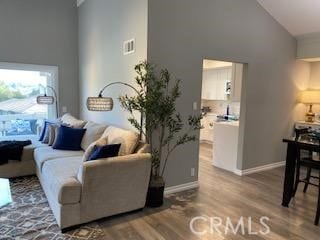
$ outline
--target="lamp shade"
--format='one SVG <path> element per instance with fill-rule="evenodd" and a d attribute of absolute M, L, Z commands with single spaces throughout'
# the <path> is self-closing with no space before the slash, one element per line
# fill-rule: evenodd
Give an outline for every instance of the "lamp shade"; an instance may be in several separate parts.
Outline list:
<path fill-rule="evenodd" d="M 52 105 L 54 102 L 54 98 L 53 96 L 49 96 L 43 95 L 45 96 L 38 96 L 37 99 L 37 104 L 50 105 Z"/>
<path fill-rule="evenodd" d="M 90 111 L 111 111 L 113 108 L 113 99 L 109 97 L 88 97 L 87 100 L 87 109 Z"/>
<path fill-rule="evenodd" d="M 300 99 L 299 99 L 301 103 L 310 104 L 320 104 L 320 90 L 308 90 L 306 91 L 302 91 L 300 94 Z"/>

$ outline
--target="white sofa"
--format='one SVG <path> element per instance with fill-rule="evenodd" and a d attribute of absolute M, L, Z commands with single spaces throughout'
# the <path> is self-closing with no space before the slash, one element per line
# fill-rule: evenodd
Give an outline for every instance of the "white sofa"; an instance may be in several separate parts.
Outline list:
<path fill-rule="evenodd" d="M 119 156 L 105 159 L 100 159 L 92 161 L 84 161 L 84 151 L 72 151 L 58 150 L 54 149 L 50 146 L 44 145 L 33 141 L 33 145 L 26 148 L 31 159 L 24 159 L 20 162 L 14 162 L 0 166 L 0 177 L 16 177 L 20 174 L 28 173 L 29 175 L 33 173 L 37 174 L 57 222 L 61 229 L 65 229 L 72 226 L 121 213 L 127 212 L 143 208 L 145 203 L 151 168 L 151 157 L 147 149 L 146 145 L 137 142 L 136 134 L 122 129 L 110 126 L 107 126 L 102 136 L 107 138 L 112 143 L 121 143 Z M 11 175 L 7 171 L 13 168 L 11 164 L 21 164 L 21 169 L 26 167 L 25 171 L 15 172 Z M 100 134 L 93 134 L 93 140 L 98 138 Z M 90 138 L 86 137 L 86 142 L 87 146 Z M 88 128 L 86 134 L 91 135 Z M 29 153 L 34 149 L 34 154 Z"/>
<path fill-rule="evenodd" d="M 29 139 L 32 141 L 32 145 L 31 145 L 24 147 L 23 153 L 21 157 L 21 161 L 15 161 L 9 160 L 9 163 L 7 164 L 0 165 L 0 178 L 12 178 L 24 176 L 34 175 L 35 173 L 35 163 L 33 155 L 34 153 L 34 149 L 40 147 L 47 146 L 46 144 L 42 144 L 38 139 L 40 137 L 34 136 L 26 136 L 28 137 L 23 136 L 23 137 L 19 136 L 17 137 L 11 136 L 9 137 L 0 137 L 0 140 L 24 140 Z"/>

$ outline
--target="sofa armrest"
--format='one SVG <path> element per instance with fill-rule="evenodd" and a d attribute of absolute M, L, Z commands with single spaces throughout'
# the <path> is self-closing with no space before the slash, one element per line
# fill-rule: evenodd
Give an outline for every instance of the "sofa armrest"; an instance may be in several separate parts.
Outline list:
<path fill-rule="evenodd" d="M 83 163 L 83 164 L 79 169 L 77 177 L 79 182 L 84 184 L 86 179 L 91 177 L 95 178 L 99 178 L 103 177 L 105 179 L 111 177 L 110 175 L 106 177 L 105 173 L 111 169 L 114 165 L 119 167 L 123 165 L 129 167 L 129 165 L 135 165 L 136 167 L 141 166 L 147 168 L 151 171 L 151 154 L 147 153 L 137 153 L 133 154 L 108 158 L 104 158 L 91 161 L 87 161 Z"/>
<path fill-rule="evenodd" d="M 129 211 L 144 207 L 150 177 L 151 167 L 151 155 L 148 153 L 141 153 L 96 160 L 92 161 L 84 162 L 78 173 L 78 179 L 82 184 L 81 207 L 81 213 L 82 219 L 89 221 L 96 218 L 100 218 L 123 212 Z"/>

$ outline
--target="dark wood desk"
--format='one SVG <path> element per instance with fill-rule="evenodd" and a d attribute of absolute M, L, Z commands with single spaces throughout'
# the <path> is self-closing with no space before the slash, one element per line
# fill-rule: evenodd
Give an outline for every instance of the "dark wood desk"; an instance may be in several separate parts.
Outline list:
<path fill-rule="evenodd" d="M 293 138 L 285 138 L 287 139 L 283 139 L 283 142 L 287 143 L 287 153 L 286 160 L 285 175 L 283 191 L 283 195 L 282 206 L 287 207 L 288 207 L 294 191 L 294 182 L 296 166 L 297 151 L 300 149 L 301 150 L 306 150 L 314 152 L 319 152 L 319 145 L 318 141 L 302 140 L 295 141 L 295 139 Z"/>

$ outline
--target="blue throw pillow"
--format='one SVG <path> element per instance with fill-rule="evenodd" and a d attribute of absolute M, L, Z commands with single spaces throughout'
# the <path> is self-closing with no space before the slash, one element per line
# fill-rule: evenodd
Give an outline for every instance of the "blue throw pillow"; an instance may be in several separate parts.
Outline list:
<path fill-rule="evenodd" d="M 45 136 L 46 130 L 49 123 L 50 125 L 50 122 L 46 120 L 45 120 L 42 128 L 41 135 L 40 133 L 39 141 L 43 141 L 43 140 Z"/>
<path fill-rule="evenodd" d="M 96 160 L 102 158 L 106 158 L 118 156 L 119 151 L 120 147 L 121 144 L 111 144 L 109 145 L 99 146 L 95 146 L 87 161 Z"/>
<path fill-rule="evenodd" d="M 54 124 L 59 124 L 60 126 L 61 122 L 58 119 L 56 120 L 44 120 L 43 126 L 40 134 L 39 141 L 42 141 L 40 142 L 44 141 L 44 140 L 46 136 L 46 132 L 49 130 L 47 130 L 49 125 Z"/>
<path fill-rule="evenodd" d="M 81 146 L 81 142 L 86 130 L 86 129 L 73 128 L 65 126 L 63 126 L 63 125 L 59 127 L 57 137 L 52 147 L 53 149 L 68 150 L 77 151 L 82 150 Z"/>

